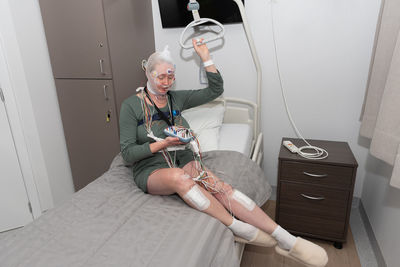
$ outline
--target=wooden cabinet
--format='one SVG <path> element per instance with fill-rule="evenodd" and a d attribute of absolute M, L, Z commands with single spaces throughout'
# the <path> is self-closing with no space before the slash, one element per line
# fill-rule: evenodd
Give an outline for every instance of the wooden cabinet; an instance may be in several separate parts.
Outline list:
<path fill-rule="evenodd" d="M 110 60 L 102 0 L 87 0 L 83 1 L 79 0 L 40 0 L 40 4 L 52 66 L 53 72 L 55 78 L 75 78 L 108 79 L 112 77 Z"/>
<path fill-rule="evenodd" d="M 348 228 L 350 213 L 357 167 L 357 163 L 347 143 L 330 141 L 310 140 L 309 142 L 313 145 L 325 148 L 329 153 L 329 157 L 322 160 L 310 160 L 300 157 L 299 155 L 290 153 L 283 145 L 280 151 L 279 160 L 277 198 L 276 219 L 280 225 L 296 235 L 300 235 L 335 241 L 335 246 L 339 248 L 342 242 L 346 242 L 346 236 Z M 289 139 L 298 147 L 302 146 L 304 142 L 298 139 Z"/>
<path fill-rule="evenodd" d="M 98 177 L 109 168 L 111 161 L 119 151 L 119 141 L 118 120 L 119 110 L 123 100 L 135 93 L 136 88 L 144 85 L 146 79 L 141 66 L 141 61 L 149 56 L 154 50 L 154 34 L 151 1 L 113 0 L 39 0 L 57 92 L 71 166 L 74 184 L 77 191 Z M 110 121 L 107 121 L 107 116 L 110 111 Z"/>

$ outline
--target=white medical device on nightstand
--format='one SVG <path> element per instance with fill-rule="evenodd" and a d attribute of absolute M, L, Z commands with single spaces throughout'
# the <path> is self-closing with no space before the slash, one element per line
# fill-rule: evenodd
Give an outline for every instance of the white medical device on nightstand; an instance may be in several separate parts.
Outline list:
<path fill-rule="evenodd" d="M 290 141 L 286 140 L 287 141 L 283 141 L 282 145 L 283 144 L 289 151 L 293 153 L 297 153 L 298 152 L 298 148 Z"/>

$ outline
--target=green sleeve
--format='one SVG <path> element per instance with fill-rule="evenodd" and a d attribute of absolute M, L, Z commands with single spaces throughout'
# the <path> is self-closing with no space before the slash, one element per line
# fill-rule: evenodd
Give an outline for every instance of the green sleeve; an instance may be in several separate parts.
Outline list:
<path fill-rule="evenodd" d="M 179 96 L 183 100 L 182 109 L 183 110 L 198 106 L 204 104 L 213 100 L 222 94 L 224 90 L 223 85 L 223 80 L 219 72 L 217 73 L 210 72 L 206 72 L 208 80 L 208 87 L 203 89 L 193 90 L 187 90 L 179 91 Z"/>
<path fill-rule="evenodd" d="M 122 156 L 125 161 L 129 163 L 134 163 L 142 159 L 152 156 L 153 154 L 150 149 L 149 142 L 138 144 L 137 133 L 137 126 L 138 120 L 131 106 L 124 102 L 121 107 L 120 116 L 120 145 Z"/>

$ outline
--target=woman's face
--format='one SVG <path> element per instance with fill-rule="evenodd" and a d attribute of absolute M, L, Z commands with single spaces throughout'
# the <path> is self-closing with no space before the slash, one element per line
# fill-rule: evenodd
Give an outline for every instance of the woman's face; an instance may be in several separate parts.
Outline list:
<path fill-rule="evenodd" d="M 155 84 L 157 91 L 161 94 L 166 94 L 175 81 L 175 73 L 174 66 L 168 63 L 162 63 L 156 65 L 154 70 L 151 72 L 151 76 L 154 82 L 154 83 L 153 87 Z"/>

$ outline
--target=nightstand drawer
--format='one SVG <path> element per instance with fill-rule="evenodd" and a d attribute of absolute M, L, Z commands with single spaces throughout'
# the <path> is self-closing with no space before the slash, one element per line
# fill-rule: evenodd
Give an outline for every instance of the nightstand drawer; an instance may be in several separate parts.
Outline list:
<path fill-rule="evenodd" d="M 349 191 L 302 184 L 287 182 L 281 182 L 279 195 L 280 203 L 279 212 L 302 216 L 317 217 L 323 219 L 331 219 L 344 220 L 346 216 L 346 212 L 348 204 Z"/>
<path fill-rule="evenodd" d="M 331 240 L 346 240 L 345 225 L 345 221 L 341 220 L 327 220 L 316 217 L 312 217 L 295 215 L 286 213 L 281 213 L 280 218 L 278 223 L 284 228 L 290 232 L 295 232 L 295 234 L 308 235 L 314 237 L 318 237 Z"/>
<path fill-rule="evenodd" d="M 288 182 L 281 182 L 280 189 L 279 219 L 278 223 L 289 230 L 313 235 L 339 239 L 343 238 L 345 227 L 346 217 L 348 206 L 349 191 L 328 188 Z"/>
<path fill-rule="evenodd" d="M 304 163 L 288 161 L 282 161 L 280 169 L 280 179 L 290 181 L 301 182 L 313 184 L 323 185 L 347 189 L 351 188 L 353 173 L 353 168 L 340 166 L 335 166 L 319 164 L 308 163 Z"/>

